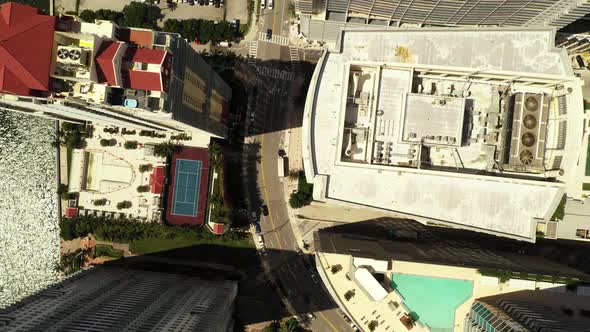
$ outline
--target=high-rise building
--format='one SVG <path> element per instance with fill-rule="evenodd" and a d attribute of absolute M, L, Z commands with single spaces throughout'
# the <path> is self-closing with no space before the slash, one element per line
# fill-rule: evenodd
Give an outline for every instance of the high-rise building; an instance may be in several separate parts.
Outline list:
<path fill-rule="evenodd" d="M 578 332 L 587 331 L 590 324 L 590 302 L 587 296 L 576 296 L 578 295 L 543 291 L 525 290 L 521 291 L 501 294 L 480 298 L 473 303 L 464 325 L 464 332 L 476 332 L 483 331 L 498 332 L 502 331 L 509 332 L 549 331 Z"/>
<path fill-rule="evenodd" d="M 220 137 L 225 136 L 227 129 L 223 121 L 228 111 L 231 98 L 231 89 L 191 47 L 180 35 L 144 29 L 124 28 L 108 21 L 84 22 L 73 16 L 54 17 L 40 14 L 35 8 L 15 3 L 0 5 L 0 109 L 22 112 L 47 118 L 78 123 L 87 122 L 149 130 L 201 131 Z"/>
<path fill-rule="evenodd" d="M 301 30 L 305 36 L 314 40 L 335 41 L 341 28 L 366 29 L 384 29 L 392 27 L 398 27 L 406 24 L 430 26 L 545 26 L 562 27 L 585 15 L 590 13 L 590 1 L 554 0 L 493 0 L 489 1 L 467 0 L 436 1 L 428 0 L 305 0 L 298 0 L 298 8 L 302 14 Z"/>
<path fill-rule="evenodd" d="M 334 300 L 343 312 L 363 331 L 387 332 L 408 330 L 421 332 L 448 331 L 580 331 L 576 329 L 552 329 L 567 316 L 572 316 L 572 327 L 587 326 L 579 323 L 578 316 L 590 315 L 590 288 L 585 286 L 590 279 L 587 257 L 588 246 L 581 243 L 569 243 L 553 240 L 542 240 L 535 244 L 440 226 L 428 226 L 409 220 L 381 218 L 362 222 L 343 224 L 322 229 L 314 234 L 315 261 L 318 274 Z M 523 317 L 527 327 L 552 322 L 549 329 L 509 329 L 504 325 L 485 325 L 501 322 L 487 312 L 482 313 L 479 303 L 495 295 L 490 305 L 500 304 L 515 319 Z M 530 299 L 526 295 L 521 298 L 511 295 L 504 298 L 504 293 L 515 293 L 534 290 Z M 545 303 L 554 306 L 549 310 L 545 308 Z M 530 301 L 521 305 L 520 300 Z M 480 316 L 473 315 L 474 309 Z M 502 299 L 501 303 L 494 299 Z"/>
<path fill-rule="evenodd" d="M 101 266 L 89 269 L 3 309 L 0 309 L 0 331 L 68 331 L 72 332 L 101 331 L 187 331 L 220 332 L 231 331 L 233 324 L 232 314 L 237 290 L 237 283 L 230 281 L 208 281 L 185 275 L 137 270 L 112 266 Z"/>
<path fill-rule="evenodd" d="M 342 31 L 338 49 L 328 51 L 319 61 L 310 83 L 302 128 L 302 156 L 307 180 L 314 183 L 314 199 L 334 204 L 363 206 L 395 211 L 414 219 L 534 242 L 538 226 L 550 220 L 564 196 L 583 199 L 584 153 L 583 127 L 578 125 L 584 121 L 582 80 L 573 72 L 572 61 L 566 51 L 555 47 L 555 31 L 551 28 L 495 28 L 420 28 L 385 31 Z"/>

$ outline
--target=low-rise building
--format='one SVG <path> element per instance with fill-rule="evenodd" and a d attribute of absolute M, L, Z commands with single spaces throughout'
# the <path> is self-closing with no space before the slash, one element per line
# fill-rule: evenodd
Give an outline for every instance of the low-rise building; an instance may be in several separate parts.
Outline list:
<path fill-rule="evenodd" d="M 531 242 L 535 241 L 538 222 L 548 222 L 564 195 L 578 199 L 582 197 L 581 180 L 584 172 L 578 161 L 586 158 L 583 97 L 582 92 L 583 81 L 575 75 L 567 51 L 555 47 L 555 30 L 540 28 L 428 28 L 387 31 L 342 31 L 335 51 L 326 52 L 317 65 L 308 91 L 303 124 L 303 159 L 307 180 L 314 183 L 314 200 L 395 211 L 420 221 L 437 223 Z"/>

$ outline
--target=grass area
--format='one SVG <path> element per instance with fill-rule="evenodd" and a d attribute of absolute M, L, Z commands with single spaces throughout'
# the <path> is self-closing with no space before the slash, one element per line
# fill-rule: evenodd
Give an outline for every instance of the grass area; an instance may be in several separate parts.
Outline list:
<path fill-rule="evenodd" d="M 113 246 L 98 244 L 95 249 L 95 256 L 98 257 L 103 257 L 103 256 L 115 258 L 119 258 L 123 257 L 123 251 L 111 248 Z"/>
<path fill-rule="evenodd" d="M 35 7 L 40 9 L 43 13 L 48 14 L 49 14 L 49 5 L 51 4 L 48 2 L 52 0 L 0 0 L 0 4 L 6 3 L 9 2 L 14 2 L 23 4 Z"/>
<path fill-rule="evenodd" d="M 590 183 L 583 183 L 582 188 L 584 190 L 590 190 Z"/>
<path fill-rule="evenodd" d="M 132 253 L 141 255 L 152 254 L 180 259 L 187 259 L 193 261 L 207 262 L 232 265 L 242 267 L 247 267 L 256 264 L 256 250 L 249 236 L 241 239 L 233 238 L 227 235 L 199 239 L 189 236 L 180 235 L 173 239 L 158 238 L 154 239 L 144 239 L 132 241 L 129 245 L 129 249 Z"/>

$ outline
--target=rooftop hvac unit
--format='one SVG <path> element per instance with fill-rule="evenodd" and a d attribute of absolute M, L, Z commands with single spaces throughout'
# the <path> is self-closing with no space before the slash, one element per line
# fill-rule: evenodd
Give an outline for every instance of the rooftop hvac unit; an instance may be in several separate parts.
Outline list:
<path fill-rule="evenodd" d="M 56 59 L 58 63 L 72 64 L 81 65 L 85 65 L 86 61 L 86 51 L 79 47 L 75 46 L 58 46 L 57 51 L 57 59 Z"/>

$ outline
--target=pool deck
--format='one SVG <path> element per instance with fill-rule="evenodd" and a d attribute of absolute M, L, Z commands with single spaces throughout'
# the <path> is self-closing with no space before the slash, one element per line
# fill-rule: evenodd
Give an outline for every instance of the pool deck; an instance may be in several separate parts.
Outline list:
<path fill-rule="evenodd" d="M 317 252 L 316 257 L 317 267 L 320 275 L 335 301 L 339 304 L 340 308 L 344 311 L 364 330 L 368 330 L 368 323 L 373 320 L 377 320 L 380 324 L 374 331 L 393 332 L 408 331 L 399 319 L 405 312 L 409 312 L 408 308 L 404 308 L 403 299 L 396 291 L 392 291 L 381 301 L 374 301 L 353 281 L 346 278 L 346 274 L 351 270 L 351 256 L 347 255 Z M 520 290 L 524 288 L 511 286 L 507 283 L 499 283 L 495 285 L 487 285 L 482 282 L 482 277 L 475 269 L 399 261 L 391 261 L 391 269 L 385 274 L 389 276 L 396 273 L 410 274 L 433 277 L 473 281 L 473 292 L 471 297 L 458 307 L 455 312 L 455 331 L 462 331 L 464 327 L 464 319 L 469 312 L 472 304 L 476 298 Z M 414 332 L 429 331 L 427 326 L 416 325 L 410 330 Z M 329 268 L 338 264 L 343 267 L 342 271 L 332 274 Z M 349 301 L 345 301 L 344 294 L 351 289 L 356 293 Z M 390 305 L 391 300 L 397 302 L 400 307 L 393 309 Z"/>

